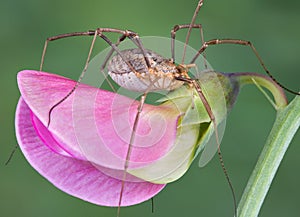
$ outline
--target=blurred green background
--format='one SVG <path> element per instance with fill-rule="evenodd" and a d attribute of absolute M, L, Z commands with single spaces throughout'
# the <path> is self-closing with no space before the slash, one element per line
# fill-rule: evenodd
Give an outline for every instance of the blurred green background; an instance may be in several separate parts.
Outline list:
<path fill-rule="evenodd" d="M 162 0 L 140 1 L 136 0 L 120 1 L 97 1 L 87 0 L 83 1 L 41 0 L 0 0 L 0 57 L 1 74 L 0 85 L 1 102 L 0 131 L 1 135 L 0 168 L 0 216 L 22 217 L 103 216 L 112 217 L 116 216 L 116 209 L 96 206 L 67 195 L 54 187 L 31 168 L 19 150 L 16 153 L 8 166 L 3 166 L 16 144 L 14 129 L 14 113 L 19 94 L 16 82 L 16 73 L 23 69 L 38 69 L 44 41 L 47 37 L 62 33 L 84 31 L 98 27 L 110 27 L 134 30 L 142 36 L 162 36 L 169 37 L 170 31 L 174 24 L 189 23 L 198 0 L 172 1 Z M 283 1 L 275 0 L 206 0 L 197 20 L 204 25 L 205 38 L 237 38 L 249 40 L 255 45 L 269 69 L 280 82 L 294 90 L 299 90 L 300 72 L 299 41 L 300 1 L 289 0 Z M 217 157 L 204 168 L 199 169 L 195 163 L 184 177 L 174 183 L 169 184 L 154 200 L 156 213 L 151 213 L 151 201 L 131 207 L 121 209 L 121 216 L 156 216 L 233 216 L 233 208 L 231 194 Z M 254 87 L 245 87 L 239 96 L 236 105 L 228 117 L 226 130 L 222 145 L 223 157 L 239 200 L 249 176 L 271 128 L 276 114 L 273 108 L 259 91 Z M 261 211 L 261 217 L 299 216 L 300 175 L 296 172 L 300 170 L 300 137 L 299 132 L 294 139 L 282 163 Z M 76 38 L 54 42 L 50 45 L 44 70 L 77 79 L 83 67 L 91 38 Z M 211 64 L 219 71 L 231 72 L 246 71 L 264 73 L 249 48 L 227 45 L 208 48 L 207 57 Z M 199 46 L 199 36 L 193 34 L 191 44 L 194 48 Z M 107 46 L 98 40 L 97 50 Z M 178 35 L 178 40 L 184 40 L 184 33 Z M 289 94 L 289 99 L 294 98 Z"/>

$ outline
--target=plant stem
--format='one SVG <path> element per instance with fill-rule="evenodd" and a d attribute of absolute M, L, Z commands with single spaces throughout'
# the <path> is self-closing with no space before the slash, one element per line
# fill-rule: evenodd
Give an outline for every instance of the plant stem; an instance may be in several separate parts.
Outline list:
<path fill-rule="evenodd" d="M 277 117 L 274 124 L 266 143 L 254 169 L 251 176 L 245 189 L 238 207 L 238 217 L 254 217 L 258 216 L 261 207 L 264 201 L 266 195 L 271 185 L 273 179 L 287 149 L 293 137 L 297 131 L 299 127 L 300 123 L 300 97 L 296 97 L 288 106 L 278 109 Z M 277 101 L 280 102 L 279 98 Z"/>
<path fill-rule="evenodd" d="M 232 73 L 227 75 L 232 79 L 236 80 L 239 84 L 241 86 L 248 84 L 254 84 L 265 88 L 269 90 L 272 94 L 273 95 L 276 107 L 275 106 L 276 110 L 283 108 L 287 105 L 287 100 L 285 94 L 283 90 L 274 80 L 267 76 L 262 75 L 255 73 L 249 73 L 247 72 L 243 73 Z"/>

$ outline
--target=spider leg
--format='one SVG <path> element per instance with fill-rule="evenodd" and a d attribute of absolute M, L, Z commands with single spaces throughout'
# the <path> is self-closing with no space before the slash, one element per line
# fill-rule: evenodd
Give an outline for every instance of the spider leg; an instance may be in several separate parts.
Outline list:
<path fill-rule="evenodd" d="M 78 36 L 94 36 L 91 44 L 86 62 L 83 70 L 79 78 L 73 88 L 67 93 L 65 97 L 64 97 L 50 108 L 48 115 L 48 120 L 47 127 L 51 126 L 50 125 L 51 119 L 51 115 L 54 109 L 68 98 L 76 89 L 81 82 L 87 70 L 97 36 L 101 37 L 105 41 L 109 44 L 112 48 L 105 59 L 104 63 L 102 64 L 101 68 L 102 72 L 103 70 L 114 51 L 118 53 L 124 61 L 133 72 L 137 72 L 136 71 L 130 62 L 128 62 L 121 52 L 117 46 L 127 37 L 135 44 L 140 48 L 143 53 L 145 61 L 148 67 L 150 67 L 150 63 L 148 58 L 146 54 L 146 51 L 137 33 L 131 32 L 133 31 L 115 29 L 111 28 L 98 28 L 96 31 L 92 30 L 85 32 L 77 32 L 62 34 L 47 38 L 45 42 L 40 65 L 40 71 L 42 71 L 43 66 L 46 53 L 49 42 L 65 38 L 73 37 Z M 115 44 L 107 37 L 103 33 L 107 32 L 118 33 L 122 35 Z M 109 85 L 114 89 L 110 81 L 108 81 Z"/>
<path fill-rule="evenodd" d="M 191 61 L 190 63 L 194 63 L 201 53 L 203 53 L 209 46 L 221 44 L 234 44 L 239 45 L 246 46 L 250 47 L 253 52 L 266 73 L 268 74 L 270 78 L 282 88 L 291 93 L 296 95 L 300 95 L 300 93 L 292 90 L 286 87 L 277 81 L 270 72 L 267 68 L 262 60 L 261 56 L 259 54 L 253 44 L 249 41 L 237 39 L 214 39 L 212 40 L 211 40 L 204 42 L 202 46 L 198 51 L 197 53 Z"/>
<path fill-rule="evenodd" d="M 189 24 L 185 24 L 181 25 L 175 25 L 171 31 L 171 52 L 173 61 L 175 61 L 175 44 L 176 32 L 182 29 L 184 29 L 188 28 L 188 29 L 192 28 L 199 29 L 200 33 L 201 42 L 202 44 L 206 41 L 204 41 L 203 28 L 201 24 L 193 24 L 192 26 Z M 204 59 L 204 64 L 206 70 L 207 68 L 207 66 L 205 53 L 203 53 Z M 184 60 L 185 57 L 183 55 L 182 59 Z M 189 41 L 185 42 L 188 43 L 188 42 Z M 192 30 L 187 30 L 190 31 Z"/>
<path fill-rule="evenodd" d="M 186 52 L 186 49 L 190 36 L 192 30 L 192 26 L 194 25 L 196 18 L 203 4 L 203 0 L 199 0 L 198 4 L 196 8 L 191 21 L 189 25 L 189 28 L 187 33 L 184 47 L 182 60 L 181 62 L 183 65 L 185 56 Z"/>
<path fill-rule="evenodd" d="M 216 140 L 218 148 L 217 151 L 220 163 L 226 179 L 231 191 L 233 199 L 235 216 L 237 216 L 237 207 L 236 198 L 233 186 L 226 168 L 224 162 L 221 151 L 220 145 L 219 132 L 218 134 L 217 122 L 215 116 L 209 103 L 203 92 L 203 91 L 200 85 L 196 80 L 190 78 L 180 77 L 175 78 L 182 81 L 183 81 L 193 86 L 197 92 L 197 93 L 203 104 L 209 116 L 214 128 L 215 132 Z"/>
<path fill-rule="evenodd" d="M 130 139 L 127 150 L 125 163 L 123 175 L 122 182 L 119 199 L 118 206 L 117 217 L 119 217 L 121 204 L 125 186 L 125 182 L 130 161 L 130 158 L 132 150 L 132 146 L 134 142 L 135 137 L 138 124 L 145 100 L 147 95 L 147 93 L 144 93 L 141 97 L 140 101 L 134 121 L 133 128 L 131 134 Z"/>

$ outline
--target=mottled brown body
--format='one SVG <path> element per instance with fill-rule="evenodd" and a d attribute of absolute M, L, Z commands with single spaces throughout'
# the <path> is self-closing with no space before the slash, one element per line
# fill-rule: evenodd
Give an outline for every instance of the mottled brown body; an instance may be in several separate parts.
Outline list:
<path fill-rule="evenodd" d="M 176 65 L 172 59 L 167 59 L 160 55 L 150 50 L 146 49 L 146 57 L 150 63 L 150 67 L 147 66 L 144 55 L 140 49 L 136 48 L 137 49 L 129 49 L 121 51 L 122 56 L 118 54 L 112 57 L 107 66 L 109 74 L 113 80 L 121 86 L 125 88 L 133 91 L 142 92 L 150 92 L 162 90 L 172 90 L 178 88 L 185 83 L 175 78 L 181 77 L 188 78 L 188 68 L 182 65 Z M 127 63 L 131 64 L 134 69 L 134 71 L 129 67 Z M 124 58 L 126 61 L 125 63 Z"/>

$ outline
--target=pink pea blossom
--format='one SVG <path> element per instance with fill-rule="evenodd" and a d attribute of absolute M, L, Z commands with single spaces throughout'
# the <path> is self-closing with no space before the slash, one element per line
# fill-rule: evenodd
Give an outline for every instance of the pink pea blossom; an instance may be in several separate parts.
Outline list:
<path fill-rule="evenodd" d="M 75 86 L 75 81 L 56 75 L 43 72 L 25 70 L 18 73 L 18 83 L 21 95 L 16 112 L 16 134 L 21 150 L 32 167 L 59 189 L 69 194 L 95 204 L 107 206 L 118 206 L 120 192 L 126 155 L 133 124 L 139 102 L 135 100 L 107 91 L 81 84 L 66 100 L 53 109 L 50 124 L 48 128 L 49 110 L 67 94 Z M 128 170 L 140 170 L 163 159 L 169 152 L 173 150 L 176 138 L 178 120 L 181 114 L 174 106 L 166 105 L 155 106 L 145 104 L 142 113 L 138 126 L 130 157 Z M 127 206 L 139 203 L 149 199 L 158 193 L 165 187 L 164 183 L 157 184 L 147 181 L 142 177 L 127 174 L 121 206 Z"/>
<path fill-rule="evenodd" d="M 185 85 L 175 90 L 159 100 L 159 105 L 144 104 L 134 135 L 134 139 L 131 141 L 134 123 L 140 102 L 122 95 L 86 85 L 80 84 L 73 93 L 66 98 L 67 94 L 74 88 L 76 82 L 60 76 L 43 72 L 25 70 L 18 73 L 18 83 L 21 94 L 16 113 L 16 131 L 18 142 L 23 153 L 29 162 L 39 173 L 64 192 L 95 204 L 106 206 L 118 206 L 122 183 L 124 183 L 121 206 L 127 206 L 137 204 L 149 199 L 161 191 L 165 185 L 178 179 L 186 172 L 199 152 L 203 151 L 198 165 L 203 166 L 211 160 L 218 147 L 214 133 L 214 127 L 196 90 Z M 222 123 L 219 133 L 219 140 L 222 136 L 227 112 L 225 98 L 223 94 L 223 87 L 230 84 L 231 80 L 221 74 L 203 73 L 199 79 L 208 96 L 217 124 Z M 126 159 L 128 148 L 132 142 L 129 159 Z M 126 176 L 124 181 L 124 170 L 127 163 Z"/>

